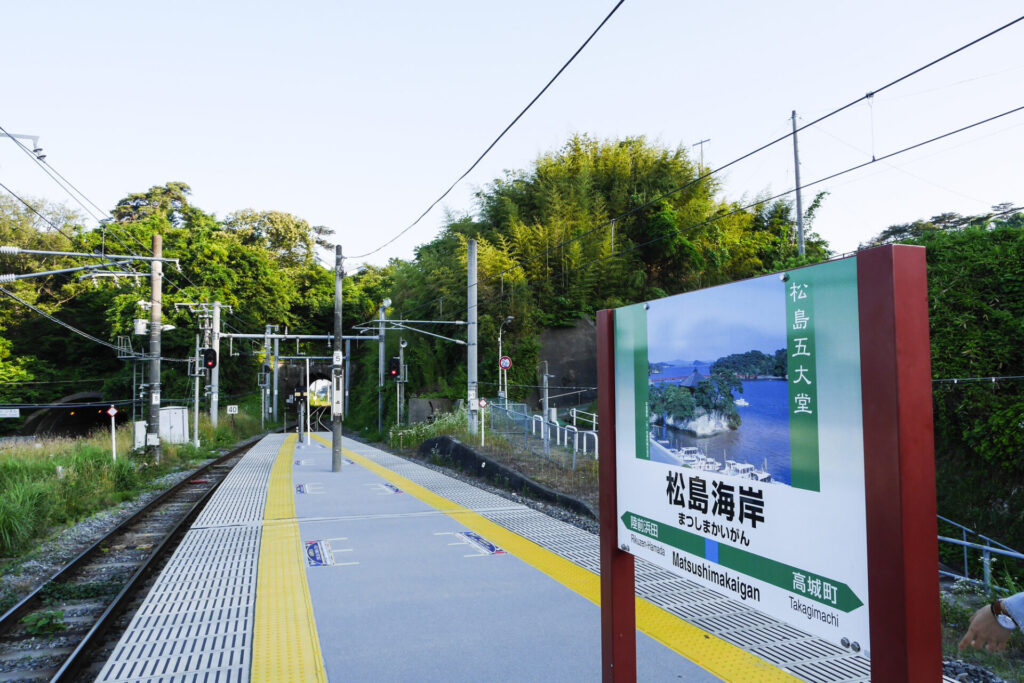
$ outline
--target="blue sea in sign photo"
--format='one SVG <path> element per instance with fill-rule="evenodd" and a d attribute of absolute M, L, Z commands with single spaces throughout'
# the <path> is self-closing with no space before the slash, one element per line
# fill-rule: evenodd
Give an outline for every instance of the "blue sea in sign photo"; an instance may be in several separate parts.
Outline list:
<path fill-rule="evenodd" d="M 747 401 L 749 406 L 736 406 L 743 422 L 738 429 L 704 438 L 697 438 L 679 430 L 661 425 L 651 425 L 651 437 L 670 448 L 697 447 L 708 457 L 724 464 L 724 460 L 733 460 L 739 463 L 749 463 L 759 469 L 767 462 L 767 469 L 776 483 L 790 484 L 790 448 L 788 412 L 788 383 L 780 380 L 750 380 L 742 382 L 744 392 L 733 397 Z M 677 465 L 677 461 L 660 453 L 652 447 L 651 460 Z M 673 368 L 666 368 L 662 376 L 674 377 Z M 699 372 L 708 375 L 709 367 L 696 366 Z M 683 376 L 689 375 L 694 366 L 688 366 Z M 652 379 L 658 379 L 659 375 L 652 375 Z"/>
<path fill-rule="evenodd" d="M 732 390 L 732 401 L 741 423 L 733 429 L 722 423 L 714 427 L 719 432 L 699 438 L 686 430 L 662 424 L 650 424 L 650 458 L 654 461 L 749 479 L 791 485 L 789 386 L 785 378 L 787 354 L 785 285 L 778 276 L 767 276 L 653 300 L 647 304 L 648 377 L 655 404 L 670 397 L 654 399 L 655 389 L 675 385 L 697 397 L 699 383 L 715 374 L 714 382 L 739 380 L 743 391 Z M 713 428 L 705 422 L 702 428 L 693 423 L 686 425 L 697 430 Z M 717 362 L 719 373 L 711 372 Z"/>

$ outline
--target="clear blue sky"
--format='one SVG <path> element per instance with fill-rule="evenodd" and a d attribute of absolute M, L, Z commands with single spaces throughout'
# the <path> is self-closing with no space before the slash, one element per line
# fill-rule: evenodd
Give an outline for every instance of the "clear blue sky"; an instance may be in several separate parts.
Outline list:
<path fill-rule="evenodd" d="M 286 211 L 336 228 L 347 255 L 371 251 L 407 225 L 454 180 L 539 89 L 613 6 L 613 1 L 399 2 L 382 3 L 178 2 L 13 3 L 5 9 L 0 49 L 5 77 L 0 122 L 8 131 L 38 135 L 51 163 L 105 210 L 126 194 L 176 179 L 192 185 L 194 203 L 221 216 L 241 208 Z M 552 88 L 443 205 L 458 214 L 474 210 L 472 192 L 509 168 L 521 168 L 577 131 L 607 138 L 642 134 L 671 146 L 707 139 L 705 162 L 715 167 L 787 131 L 793 108 L 807 120 L 863 94 L 1022 14 L 1020 2 L 740 2 L 684 3 L 673 0 L 629 0 Z M 831 191 L 814 227 L 839 251 L 850 250 L 888 225 L 948 211 L 977 213 L 1000 201 L 1022 202 L 1024 113 L 819 187 Z M 801 136 L 801 177 L 805 183 L 877 155 L 1024 104 L 1024 22 Z M 784 143 L 726 172 L 723 193 L 732 200 L 790 188 L 793 181 L 792 146 Z M 0 147 L 0 181 L 29 196 L 64 201 L 61 191 L 7 140 Z M 435 237 L 444 215 L 440 206 L 405 237 L 369 261 L 411 257 L 413 248 Z"/>
<path fill-rule="evenodd" d="M 689 361 L 714 361 L 724 356 L 756 350 L 772 355 L 776 350 L 787 347 L 785 284 L 773 275 L 677 295 L 649 302 L 648 319 L 648 358 L 650 362 Z M 744 311 L 738 319 L 736 311 Z"/>

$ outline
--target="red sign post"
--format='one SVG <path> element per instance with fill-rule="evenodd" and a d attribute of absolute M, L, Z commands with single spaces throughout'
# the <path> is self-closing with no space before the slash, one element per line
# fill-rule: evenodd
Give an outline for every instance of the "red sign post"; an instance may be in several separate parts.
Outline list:
<path fill-rule="evenodd" d="M 938 597 L 937 532 L 929 334 L 925 250 L 919 247 L 887 245 L 856 254 L 857 310 L 848 313 L 859 317 L 860 365 L 866 523 L 871 679 L 878 681 L 930 682 L 941 679 L 941 639 Z M 598 356 L 600 468 L 602 651 L 603 681 L 636 681 L 635 569 L 633 555 L 618 548 L 615 405 L 615 310 L 598 312 Z"/>

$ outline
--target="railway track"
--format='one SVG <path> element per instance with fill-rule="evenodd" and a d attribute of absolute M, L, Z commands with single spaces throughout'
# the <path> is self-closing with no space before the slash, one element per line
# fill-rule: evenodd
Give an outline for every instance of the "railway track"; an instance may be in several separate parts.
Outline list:
<path fill-rule="evenodd" d="M 255 442 L 250 442 L 211 462 L 159 496 L 75 558 L 43 584 L 0 617 L 0 683 L 87 680 L 100 655 L 117 640 L 116 624 L 130 620 L 131 608 L 141 603 L 160 566 L 171 554 L 190 523 L 234 465 Z"/>

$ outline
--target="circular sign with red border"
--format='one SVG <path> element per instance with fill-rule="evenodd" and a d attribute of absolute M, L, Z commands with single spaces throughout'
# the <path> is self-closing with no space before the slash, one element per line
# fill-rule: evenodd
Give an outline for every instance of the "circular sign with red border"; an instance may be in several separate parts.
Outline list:
<path fill-rule="evenodd" d="M 498 364 L 500 369 L 505 370 L 511 369 L 512 361 L 509 356 L 501 356 Z"/>

